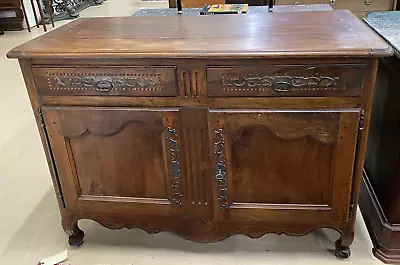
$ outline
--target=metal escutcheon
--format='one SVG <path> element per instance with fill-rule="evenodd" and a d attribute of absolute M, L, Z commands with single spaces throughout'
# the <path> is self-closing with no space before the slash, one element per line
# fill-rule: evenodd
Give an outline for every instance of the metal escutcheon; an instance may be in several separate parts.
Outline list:
<path fill-rule="evenodd" d="M 111 91 L 113 87 L 113 83 L 111 81 L 105 80 L 101 80 L 96 83 L 96 90 L 100 91 L 101 92 L 107 92 Z"/>

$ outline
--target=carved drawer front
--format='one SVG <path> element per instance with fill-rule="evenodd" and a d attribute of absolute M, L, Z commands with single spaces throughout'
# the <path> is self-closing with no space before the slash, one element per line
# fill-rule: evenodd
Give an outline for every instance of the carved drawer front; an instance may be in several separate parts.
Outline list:
<path fill-rule="evenodd" d="M 92 68 L 80 67 L 74 68 L 34 68 L 33 72 L 36 85 L 40 94 L 45 95 L 66 95 L 77 96 L 94 95 L 98 96 L 102 95 L 109 96 L 177 96 L 177 84 L 175 71 L 175 67 L 106 67 Z"/>
<path fill-rule="evenodd" d="M 365 65 L 361 64 L 341 64 L 339 65 L 280 65 L 245 67 L 209 67 L 207 70 L 207 89 L 209 97 L 239 97 L 284 96 L 336 96 L 340 97 L 361 96 L 365 71 Z"/>

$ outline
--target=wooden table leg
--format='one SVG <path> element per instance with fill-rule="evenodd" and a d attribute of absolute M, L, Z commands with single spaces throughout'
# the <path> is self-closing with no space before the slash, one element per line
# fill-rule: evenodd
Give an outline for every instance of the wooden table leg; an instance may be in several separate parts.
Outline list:
<path fill-rule="evenodd" d="M 52 10 L 51 5 L 51 0 L 47 0 L 47 11 L 49 15 L 50 20 L 53 28 L 55 27 L 54 23 L 54 19 Z"/>
<path fill-rule="evenodd" d="M 43 27 L 45 32 L 47 32 L 47 28 L 45 22 L 43 9 L 41 7 L 40 0 L 36 0 L 39 10 L 41 17 Z"/>
<path fill-rule="evenodd" d="M 26 10 L 24 5 L 23 0 L 20 0 L 20 2 L 23 13 L 27 27 L 29 32 L 31 32 L 31 31 L 28 19 L 26 14 Z"/>
<path fill-rule="evenodd" d="M 39 23 L 37 15 L 36 10 L 34 3 L 34 2 L 33 0 L 29 1 L 31 2 L 31 4 L 33 11 L 34 16 L 37 28 L 39 28 Z"/>

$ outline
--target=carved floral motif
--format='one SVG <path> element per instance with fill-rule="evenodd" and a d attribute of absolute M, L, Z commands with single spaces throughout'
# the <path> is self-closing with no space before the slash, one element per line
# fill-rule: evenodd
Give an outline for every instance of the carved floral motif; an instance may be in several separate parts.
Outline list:
<path fill-rule="evenodd" d="M 305 91 L 316 90 L 337 90 L 337 84 L 339 80 L 339 77 L 320 76 L 290 76 L 284 75 L 282 76 L 240 76 L 236 77 L 228 76 L 224 76 L 224 90 L 267 90 L 270 88 L 277 92 Z M 344 86 L 342 89 L 343 90 L 347 89 Z"/>
<path fill-rule="evenodd" d="M 51 90 L 93 90 L 101 92 L 109 92 L 113 90 L 136 90 L 143 91 L 152 90 L 157 91 L 161 89 L 158 87 L 160 84 L 160 74 L 138 74 L 130 76 L 112 77 L 114 76 L 85 76 L 63 75 L 61 74 L 56 76 L 48 75 L 48 79 L 49 85 Z"/>
<path fill-rule="evenodd" d="M 172 180 L 172 200 L 175 204 L 180 205 L 182 205 L 182 196 L 183 196 L 181 192 L 181 176 L 179 160 L 179 151 L 178 147 L 177 134 L 175 129 L 172 129 L 168 126 L 167 131 L 168 147 L 170 160 L 170 164 Z"/>
<path fill-rule="evenodd" d="M 215 131 L 215 144 L 214 142 L 215 147 L 216 161 L 216 168 L 215 177 L 217 182 L 218 190 L 218 201 L 221 209 L 225 209 L 229 208 L 228 200 L 227 195 L 227 185 L 226 168 L 225 149 L 225 145 L 223 133 L 223 128 Z"/>

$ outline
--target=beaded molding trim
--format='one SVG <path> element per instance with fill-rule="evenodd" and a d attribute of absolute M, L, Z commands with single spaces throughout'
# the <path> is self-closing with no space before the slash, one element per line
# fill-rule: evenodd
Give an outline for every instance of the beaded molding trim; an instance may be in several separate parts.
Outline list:
<path fill-rule="evenodd" d="M 82 91 L 91 90 L 101 92 L 109 92 L 113 90 L 118 91 L 160 91 L 161 79 L 161 74 L 122 74 L 114 75 L 103 73 L 87 73 L 89 74 L 81 73 L 47 73 L 47 79 L 50 90 L 73 90 Z"/>
<path fill-rule="evenodd" d="M 319 76 L 290 76 L 285 73 L 283 75 L 259 76 L 248 74 L 249 75 L 235 77 L 227 74 L 223 76 L 223 91 L 268 91 L 271 89 L 277 92 L 287 92 L 330 91 L 345 91 L 348 89 L 345 85 L 341 87 L 337 87 L 337 84 L 340 79 L 339 77 Z"/>

